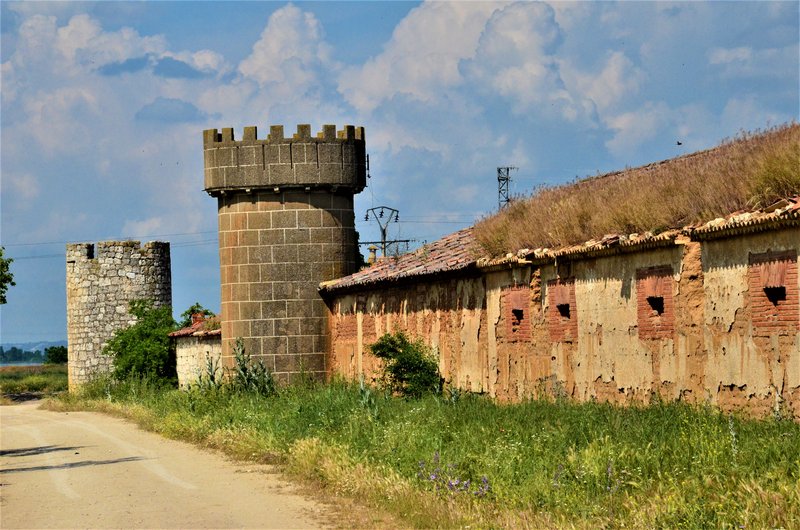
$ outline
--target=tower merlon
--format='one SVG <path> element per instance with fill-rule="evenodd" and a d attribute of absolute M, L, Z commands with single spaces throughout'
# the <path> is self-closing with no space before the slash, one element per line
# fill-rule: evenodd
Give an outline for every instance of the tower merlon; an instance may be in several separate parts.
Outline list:
<path fill-rule="evenodd" d="M 335 125 L 323 125 L 322 130 L 312 137 L 310 124 L 300 124 L 290 138 L 285 137 L 283 125 L 272 125 L 266 139 L 258 139 L 257 126 L 244 127 L 242 140 L 235 140 L 233 128 L 203 130 L 205 191 L 213 196 L 239 191 L 246 192 L 261 189 L 268 189 L 278 191 L 292 188 L 333 190 L 343 188 L 359 193 L 366 185 L 366 157 L 364 128 L 347 125 L 338 131 Z"/>
<path fill-rule="evenodd" d="M 238 145 L 252 143 L 276 143 L 291 142 L 299 140 L 306 141 L 327 141 L 336 140 L 351 141 L 355 140 L 366 141 L 364 127 L 358 127 L 351 125 L 345 125 L 342 130 L 337 130 L 335 125 L 327 124 L 322 126 L 322 131 L 318 132 L 315 136 L 311 136 L 311 124 L 298 124 L 296 133 L 290 138 L 285 138 L 284 125 L 273 125 L 269 127 L 270 131 L 266 138 L 259 140 L 257 136 L 257 126 L 244 126 L 242 140 L 234 140 L 234 128 L 208 129 L 203 131 L 203 143 L 205 148 L 218 144 L 234 144 Z"/>
<path fill-rule="evenodd" d="M 140 251 L 146 255 L 159 255 L 166 254 L 168 257 L 170 250 L 170 246 L 168 242 L 158 241 L 153 241 L 147 242 L 142 245 L 140 241 L 134 240 L 108 240 L 95 243 L 97 244 L 87 242 L 73 243 L 66 244 L 66 255 L 68 261 L 87 260 L 95 260 L 108 257 L 112 257 L 128 256 Z"/>

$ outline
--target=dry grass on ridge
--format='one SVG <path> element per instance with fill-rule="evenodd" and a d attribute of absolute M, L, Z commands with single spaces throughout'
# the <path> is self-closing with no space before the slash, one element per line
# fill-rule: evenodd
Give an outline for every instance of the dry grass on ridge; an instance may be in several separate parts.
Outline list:
<path fill-rule="evenodd" d="M 737 211 L 764 207 L 782 198 L 800 194 L 800 124 L 789 123 L 762 131 L 746 132 L 711 149 L 640 167 L 589 178 L 565 185 L 537 190 L 532 196 L 516 200 L 497 214 L 482 219 L 474 228 L 474 235 L 489 254 L 497 255 L 525 248 L 558 247 L 579 243 L 611 233 L 629 234 L 650 231 L 656 232 L 706 221 Z"/>

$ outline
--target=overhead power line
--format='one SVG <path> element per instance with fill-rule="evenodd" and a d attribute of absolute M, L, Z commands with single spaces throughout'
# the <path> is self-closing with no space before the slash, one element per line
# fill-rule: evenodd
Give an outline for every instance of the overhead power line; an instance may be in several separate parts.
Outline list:
<path fill-rule="evenodd" d="M 110 240 L 131 240 L 135 239 L 139 240 L 147 238 L 172 237 L 194 235 L 199 235 L 217 233 L 215 229 L 214 231 L 207 231 L 191 232 L 177 233 L 155 234 L 124 236 L 110 236 L 97 238 L 93 238 L 93 240 L 101 241 Z M 38 242 L 26 243 L 0 243 L 0 246 L 4 247 L 49 245 L 60 244 L 65 245 L 69 243 L 76 243 L 86 241 L 88 240 L 83 240 Z"/>

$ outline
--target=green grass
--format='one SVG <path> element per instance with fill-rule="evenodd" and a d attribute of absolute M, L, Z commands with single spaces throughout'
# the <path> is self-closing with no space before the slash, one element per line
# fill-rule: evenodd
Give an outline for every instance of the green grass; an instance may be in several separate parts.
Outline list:
<path fill-rule="evenodd" d="M 16 394 L 31 393 L 51 394 L 68 390 L 67 365 L 51 364 L 49 365 L 27 366 L 10 366 L 0 367 L 0 393 L 4 396 Z"/>
<path fill-rule="evenodd" d="M 784 420 L 752 421 L 678 403 L 657 403 L 645 408 L 621 408 L 605 404 L 534 401 L 513 405 L 499 405 L 480 397 L 468 396 L 453 400 L 434 397 L 407 401 L 341 382 L 324 385 L 287 388 L 270 397 L 212 391 L 202 393 L 160 389 L 144 383 L 113 384 L 101 381 L 87 388 L 83 394 L 66 396 L 52 406 L 101 410 L 133 418 L 144 427 L 172 437 L 223 450 L 239 458 L 284 464 L 287 471 L 319 483 L 334 493 L 346 495 L 391 512 L 410 526 L 547 527 L 728 528 L 797 527 L 800 523 L 800 424 Z M 451 492 L 446 482 L 471 480 L 465 491 Z"/>

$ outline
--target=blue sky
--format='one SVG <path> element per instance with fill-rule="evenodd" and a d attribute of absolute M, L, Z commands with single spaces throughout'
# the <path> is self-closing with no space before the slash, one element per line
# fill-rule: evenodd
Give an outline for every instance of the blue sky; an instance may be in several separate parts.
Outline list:
<path fill-rule="evenodd" d="M 196 301 L 219 310 L 219 277 L 216 237 L 216 203 L 202 191 L 202 129 L 258 125 L 262 137 L 270 124 L 284 124 L 289 132 L 298 123 L 364 125 L 373 178 L 356 200 L 357 227 L 363 240 L 378 239 L 377 224 L 362 221 L 365 209 L 382 204 L 399 209 L 401 222 L 392 225 L 391 237 L 428 241 L 473 223 L 497 207 L 496 166 L 519 166 L 510 190 L 517 194 L 584 176 L 659 160 L 710 147 L 744 129 L 753 130 L 798 119 L 798 2 L 585 3 L 219 2 L 1 2 L 2 107 L 0 137 L 0 241 L 11 258 L 17 285 L 8 292 L 8 304 L 0 307 L 0 339 L 5 343 L 66 338 L 64 243 L 125 238 L 169 240 L 172 244 L 173 304 L 177 314 Z"/>

